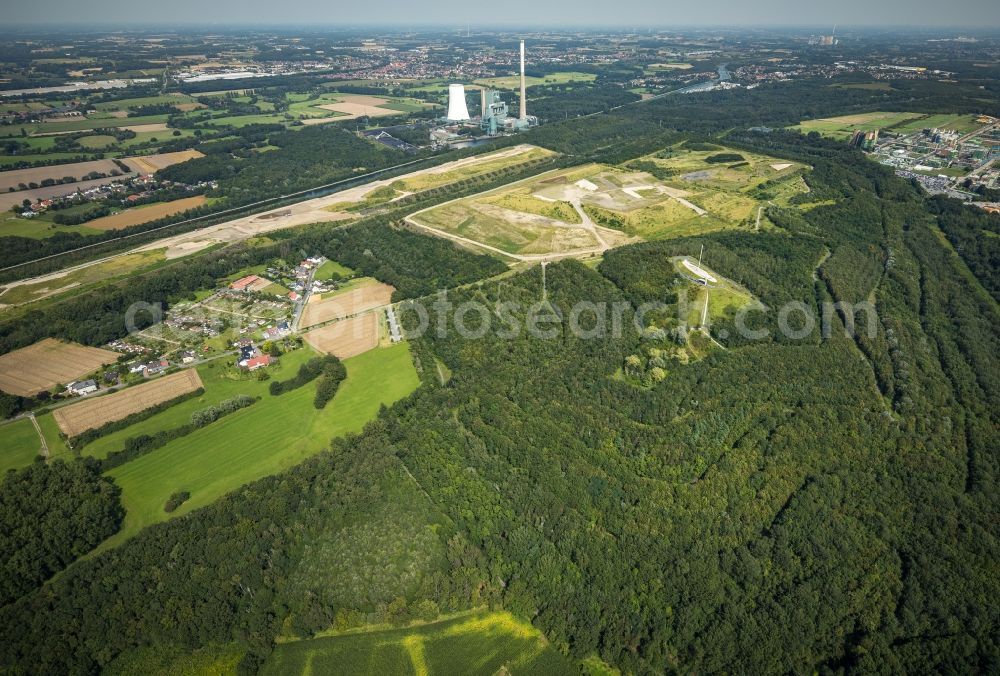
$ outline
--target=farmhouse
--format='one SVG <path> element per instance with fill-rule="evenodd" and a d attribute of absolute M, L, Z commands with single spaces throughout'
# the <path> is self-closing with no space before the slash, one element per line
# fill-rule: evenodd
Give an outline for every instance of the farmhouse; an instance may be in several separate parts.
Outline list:
<path fill-rule="evenodd" d="M 94 380 L 86 380 L 70 383 L 67 387 L 67 391 L 72 394 L 80 396 L 96 392 L 98 389 L 97 385 Z"/>
<path fill-rule="evenodd" d="M 170 366 L 169 361 L 163 359 L 163 360 L 151 362 L 145 365 L 143 369 L 143 372 L 146 377 L 158 374 L 166 370 Z"/>
<path fill-rule="evenodd" d="M 267 354 L 263 354 L 251 358 L 244 363 L 240 363 L 249 371 L 253 371 L 259 368 L 268 366 L 271 362 L 271 358 Z"/>

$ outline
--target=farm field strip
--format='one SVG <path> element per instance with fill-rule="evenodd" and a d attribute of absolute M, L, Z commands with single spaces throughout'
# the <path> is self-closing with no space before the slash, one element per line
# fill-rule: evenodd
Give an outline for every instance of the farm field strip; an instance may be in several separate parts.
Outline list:
<path fill-rule="evenodd" d="M 379 345 L 379 311 L 372 311 L 353 317 L 344 319 L 303 334 L 303 339 L 317 351 L 333 355 L 341 359 L 346 359 L 368 351 Z"/>
<path fill-rule="evenodd" d="M 315 301 L 311 297 L 304 310 L 300 322 L 300 328 L 307 328 L 317 324 L 336 319 L 341 319 L 367 311 L 377 307 L 386 305 L 390 302 L 394 287 L 378 282 L 372 282 L 343 293 Z"/>
<path fill-rule="evenodd" d="M 169 375 L 107 395 L 84 399 L 78 403 L 57 409 L 53 412 L 53 416 L 61 431 L 71 438 L 84 432 L 124 418 L 203 387 L 202 382 L 196 369 L 189 368 L 173 374 Z"/>
<path fill-rule="evenodd" d="M 36 200 L 70 194 L 76 191 L 109 184 L 117 180 L 131 176 L 154 173 L 160 169 L 203 156 L 198 150 L 189 150 L 141 156 L 128 156 L 120 159 L 133 171 L 124 173 L 113 160 L 101 160 L 24 169 L 17 169 L 0 172 L 0 210 L 7 210 L 24 199 Z M 40 183 L 47 178 L 58 180 L 69 176 L 79 179 L 92 171 L 108 174 L 107 178 L 101 178 L 23 190 L 16 190 L 20 184 Z M 111 175 L 111 171 L 117 171 L 121 175 L 115 176 Z M 10 192 L 10 188 L 14 188 L 15 192 Z"/>
<path fill-rule="evenodd" d="M 115 363 L 121 355 L 115 352 L 47 338 L 32 345 L 0 356 L 0 390 L 15 395 L 28 397 L 51 388 L 59 384 L 65 384 L 94 371 L 105 365 Z"/>
<path fill-rule="evenodd" d="M 206 197 L 202 195 L 191 197 L 126 210 L 119 213 L 92 220 L 87 223 L 87 227 L 99 230 L 113 230 L 140 224 L 166 217 L 205 205 L 207 201 Z"/>

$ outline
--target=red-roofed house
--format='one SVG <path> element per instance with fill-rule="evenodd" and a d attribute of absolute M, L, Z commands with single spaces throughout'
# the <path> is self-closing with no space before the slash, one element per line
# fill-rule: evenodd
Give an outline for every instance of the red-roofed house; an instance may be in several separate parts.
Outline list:
<path fill-rule="evenodd" d="M 250 358 L 246 363 L 246 367 L 250 372 L 258 368 L 268 366 L 271 362 L 270 356 L 264 354 Z"/>
<path fill-rule="evenodd" d="M 300 296 L 299 295 L 299 294 L 293 291 L 292 291 L 290 292 L 289 292 L 287 297 L 294 302 L 298 300 Z"/>
<path fill-rule="evenodd" d="M 231 289 L 241 291 L 252 285 L 260 279 L 257 275 L 249 275 L 235 281 L 229 285 Z"/>

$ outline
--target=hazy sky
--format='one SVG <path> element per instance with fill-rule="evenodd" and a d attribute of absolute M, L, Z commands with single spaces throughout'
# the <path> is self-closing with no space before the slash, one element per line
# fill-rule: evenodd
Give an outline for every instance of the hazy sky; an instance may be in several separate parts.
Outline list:
<path fill-rule="evenodd" d="M 469 0 L 378 0 L 363 2 L 356 0 L 146 0 L 6 0 L 3 12 L 5 24 L 30 23 L 172 23 L 218 24 L 231 23 L 334 25 L 381 24 L 450 24 L 548 26 L 593 26 L 662 27 L 692 25 L 856 25 L 974 26 L 981 29 L 1000 28 L 1000 2 L 993 0 L 831 0 L 820 2 L 800 0 L 504 0 L 488 2 Z"/>

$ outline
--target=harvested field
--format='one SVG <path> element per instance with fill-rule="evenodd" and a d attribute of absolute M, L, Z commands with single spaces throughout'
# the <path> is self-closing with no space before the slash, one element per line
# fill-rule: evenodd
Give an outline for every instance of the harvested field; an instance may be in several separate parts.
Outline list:
<path fill-rule="evenodd" d="M 191 159 L 200 158 L 204 156 L 201 152 L 193 149 L 182 151 L 156 154 L 139 157 L 132 157 L 124 158 L 124 161 L 141 173 L 154 173 L 159 170 Z"/>
<path fill-rule="evenodd" d="M 306 328 L 327 321 L 348 317 L 389 303 L 394 290 L 392 286 L 377 282 L 368 284 L 328 298 L 315 300 L 311 297 L 302 315 L 299 327 Z"/>
<path fill-rule="evenodd" d="M 393 100 L 383 97 L 365 95 L 337 94 L 339 101 L 315 106 L 320 109 L 340 114 L 335 117 L 328 117 L 306 118 L 301 121 L 307 125 L 324 123 L 334 121 L 342 121 L 364 116 L 375 117 L 401 114 L 401 110 L 388 107 L 394 105 Z"/>
<path fill-rule="evenodd" d="M 71 382 L 96 370 L 102 366 L 116 362 L 120 355 L 111 351 L 63 342 L 48 338 L 29 346 L 0 356 L 0 390 L 15 395 L 28 397 L 51 388 L 56 385 Z"/>
<path fill-rule="evenodd" d="M 112 171 L 121 171 L 111 159 L 99 160 L 51 166 L 12 170 L 0 172 L 0 191 L 7 192 L 13 187 L 16 191 L 20 183 L 27 185 L 33 182 L 39 184 L 46 179 L 59 179 L 69 176 L 79 179 L 91 172 L 98 172 L 108 174 Z M 75 184 L 62 186 L 67 193 L 75 191 Z"/>
<path fill-rule="evenodd" d="M 169 131 L 169 127 L 164 123 L 150 123 L 146 124 L 142 124 L 123 127 L 124 128 L 138 133 L 143 132 L 148 132 Z"/>
<path fill-rule="evenodd" d="M 373 311 L 354 317 L 342 320 L 307 333 L 303 337 L 306 342 L 318 351 L 336 356 L 341 359 L 347 359 L 377 347 L 379 340 L 379 322 L 378 312 Z"/>
<path fill-rule="evenodd" d="M 88 399 L 54 411 L 53 415 L 61 431 L 71 438 L 91 429 L 97 428 L 107 423 L 119 420 L 203 387 L 201 379 L 196 369 L 191 368 L 105 396 Z"/>
<path fill-rule="evenodd" d="M 203 205 L 207 203 L 207 198 L 202 195 L 180 199 L 169 202 L 131 209 L 125 211 L 88 222 L 87 227 L 103 230 L 113 230 L 140 224 L 177 214 Z"/>
<path fill-rule="evenodd" d="M 101 160 L 6 171 L 0 172 L 0 210 L 6 210 L 25 199 L 35 200 L 69 195 L 77 191 L 108 184 L 125 177 L 140 174 L 151 174 L 161 169 L 190 159 L 202 157 L 202 153 L 192 149 L 184 151 L 157 154 L 138 157 L 125 157 L 120 159 L 133 171 L 128 174 L 123 174 L 118 166 L 111 160 Z M 46 178 L 57 180 L 69 176 L 78 179 L 93 171 L 109 175 L 103 178 L 17 191 L 19 184 L 41 183 Z M 122 176 L 111 176 L 112 171 L 119 172 Z M 14 188 L 15 192 L 9 192 L 10 188 Z"/>

